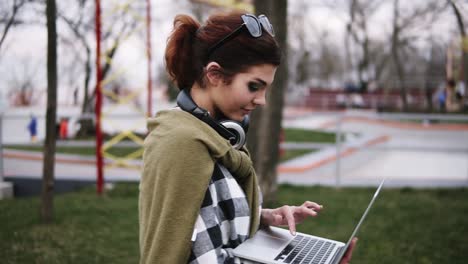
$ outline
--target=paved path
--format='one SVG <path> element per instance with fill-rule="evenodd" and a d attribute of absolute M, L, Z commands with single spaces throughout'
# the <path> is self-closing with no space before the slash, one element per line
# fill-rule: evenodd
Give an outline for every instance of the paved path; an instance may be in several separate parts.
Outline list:
<path fill-rule="evenodd" d="M 42 153 L 4 149 L 4 174 L 6 178 L 11 178 L 15 177 L 22 178 L 41 178 L 43 165 L 42 162 Z M 96 180 L 97 170 L 96 172 L 95 159 L 92 157 L 86 157 L 77 155 L 57 154 L 56 156 L 55 173 L 55 178 L 63 180 L 84 180 L 89 181 Z M 130 168 L 107 166 L 104 171 L 105 173 L 105 179 L 109 181 L 139 181 L 140 169 Z M 133 162 L 129 165 L 138 165 L 142 162 Z"/>
<path fill-rule="evenodd" d="M 341 158 L 337 170 L 336 147 L 323 150 L 319 153 L 308 155 L 280 166 L 280 171 L 287 165 L 296 165 L 299 161 L 303 161 L 302 167 L 311 169 L 303 170 L 286 170 L 279 174 L 279 183 L 335 185 L 337 182 L 345 186 L 364 185 L 376 185 L 381 178 L 389 178 L 385 186 L 436 187 L 451 187 L 468 186 L 468 124 L 433 124 L 408 122 L 384 121 L 375 119 L 372 113 L 363 112 L 353 117 L 344 117 L 339 130 L 348 135 L 360 135 L 355 139 L 349 140 L 348 144 L 341 149 Z M 284 126 L 337 131 L 337 114 L 308 113 L 299 118 L 285 120 Z M 319 155 L 323 155 L 328 152 L 324 159 L 316 160 Z M 353 143 L 368 138 L 363 142 Z"/>

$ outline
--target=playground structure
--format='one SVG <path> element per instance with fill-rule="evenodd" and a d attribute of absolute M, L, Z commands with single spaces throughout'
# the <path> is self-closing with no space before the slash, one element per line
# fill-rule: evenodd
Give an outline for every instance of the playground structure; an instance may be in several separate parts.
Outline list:
<path fill-rule="evenodd" d="M 96 159 L 97 177 L 96 182 L 98 195 L 102 193 L 104 184 L 104 166 L 122 166 L 127 167 L 132 166 L 129 161 L 141 156 L 143 151 L 141 148 L 131 153 L 121 157 L 112 154 L 108 151 L 114 146 L 125 139 L 129 139 L 139 145 L 143 145 L 143 139 L 134 133 L 134 127 L 129 127 L 123 130 L 104 143 L 102 129 L 102 119 L 112 114 L 113 108 L 105 112 L 102 111 L 103 95 L 107 96 L 116 102 L 115 106 L 124 104 L 131 105 L 133 99 L 143 92 L 146 88 L 147 92 L 147 104 L 146 113 L 142 112 L 139 108 L 133 107 L 143 115 L 149 116 L 152 111 L 152 79 L 151 58 L 152 54 L 151 49 L 151 0 L 145 0 L 146 10 L 145 16 L 141 15 L 139 11 L 135 6 L 136 0 L 127 0 L 123 2 L 115 0 L 105 2 L 106 6 L 103 8 L 100 0 L 95 0 L 96 11 L 95 20 L 96 52 L 96 100 L 95 109 L 96 131 Z M 117 13 L 120 12 L 129 13 L 138 24 L 122 41 L 125 41 L 140 30 L 145 28 L 146 40 L 147 76 L 146 87 L 143 86 L 135 91 L 123 96 L 116 91 L 111 89 L 103 89 L 113 80 L 126 73 L 128 67 L 122 66 L 112 74 L 103 79 L 102 66 L 102 60 L 112 60 L 110 53 L 114 47 L 105 45 L 107 44 L 102 38 L 103 28 L 113 26 L 106 24 L 106 18 L 110 17 L 112 13 Z M 104 158 L 112 160 L 109 164 L 104 164 Z"/>

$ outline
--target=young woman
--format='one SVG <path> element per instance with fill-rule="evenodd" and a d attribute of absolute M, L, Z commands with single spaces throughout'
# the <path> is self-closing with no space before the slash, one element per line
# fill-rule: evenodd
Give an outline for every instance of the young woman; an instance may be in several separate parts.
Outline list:
<path fill-rule="evenodd" d="M 203 26 L 187 15 L 178 15 L 174 21 L 174 29 L 168 40 L 165 55 L 167 70 L 181 91 L 178 97 L 178 108 L 162 111 L 148 121 L 149 133 L 145 141 L 144 166 L 140 186 L 139 206 L 141 263 L 240 263 L 231 250 L 256 233 L 260 225 L 288 226 L 291 233 L 295 233 L 295 225 L 310 216 L 315 216 L 323 208 L 319 204 L 308 201 L 299 206 L 285 206 L 274 209 L 265 209 L 261 207 L 259 187 L 249 154 L 242 141 L 242 126 L 246 126 L 249 113 L 266 102 L 266 95 L 274 79 L 275 72 L 281 60 L 281 52 L 274 38 L 273 28 L 266 17 L 235 13 L 212 15 Z M 222 120 L 238 121 L 240 125 L 227 132 Z M 350 249 L 342 263 L 347 263 L 352 255 Z"/>

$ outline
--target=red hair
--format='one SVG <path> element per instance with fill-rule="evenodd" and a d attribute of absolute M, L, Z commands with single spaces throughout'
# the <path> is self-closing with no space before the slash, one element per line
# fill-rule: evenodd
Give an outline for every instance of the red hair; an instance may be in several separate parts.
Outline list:
<path fill-rule="evenodd" d="M 203 87 L 204 85 L 204 66 L 213 60 L 221 66 L 220 74 L 221 72 L 228 83 L 235 74 L 247 71 L 248 67 L 264 64 L 271 64 L 277 66 L 281 63 L 281 52 L 278 44 L 274 38 L 269 34 L 265 32 L 260 37 L 256 38 L 252 37 L 245 28 L 234 38 L 228 41 L 208 55 L 209 48 L 229 34 L 242 24 L 241 13 L 234 12 L 226 14 L 217 14 L 210 16 L 203 26 L 193 18 L 187 15 L 177 15 L 174 20 L 174 28 L 168 39 L 165 54 L 166 68 L 169 75 L 176 83 L 180 89 L 189 88 L 196 82 Z"/>

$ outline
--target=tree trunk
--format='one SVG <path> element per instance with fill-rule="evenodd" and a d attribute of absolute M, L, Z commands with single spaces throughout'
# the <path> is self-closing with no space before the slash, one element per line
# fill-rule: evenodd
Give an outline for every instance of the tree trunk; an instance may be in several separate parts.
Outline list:
<path fill-rule="evenodd" d="M 92 118 L 82 118 L 80 121 L 80 128 L 77 134 L 78 137 L 84 137 L 95 136 L 96 130 L 95 123 Z M 107 59 L 102 69 L 102 79 L 104 80 L 108 73 L 109 74 L 112 67 L 113 59 L 121 42 L 120 41 L 120 35 L 115 39 L 110 51 L 106 55 Z M 95 111 L 94 107 L 96 98 L 96 88 L 89 97 L 88 90 L 88 86 L 85 86 L 85 94 L 84 101 L 82 107 L 82 114 L 90 114 Z M 86 70 L 90 69 L 89 61 L 87 61 Z M 89 75 L 87 75 L 85 80 L 89 85 Z M 91 73 L 87 71 L 86 74 Z M 88 60 L 91 57 L 87 57 Z"/>
<path fill-rule="evenodd" d="M 89 86 L 91 78 L 92 68 L 91 64 L 92 62 L 91 53 L 91 49 L 87 41 L 86 34 L 87 31 L 82 32 L 79 27 L 86 27 L 79 22 L 75 22 L 64 15 L 58 14 L 61 19 L 68 25 L 70 29 L 74 34 L 77 39 L 81 42 L 85 50 L 86 58 L 84 62 L 84 79 L 83 86 L 84 94 L 81 109 L 81 115 L 90 114 L 94 111 L 93 107 L 93 103 L 90 99 L 89 92 Z M 79 121 L 80 125 L 80 129 L 77 133 L 77 138 L 83 137 L 94 136 L 94 131 L 95 131 L 93 119 L 86 117 L 87 118 L 81 117 Z"/>
<path fill-rule="evenodd" d="M 47 81 L 48 85 L 47 94 L 46 130 L 46 135 L 44 147 L 43 172 L 41 203 L 41 218 L 43 222 L 50 223 L 53 218 L 53 203 L 54 181 L 54 173 L 56 138 L 56 131 L 55 127 L 56 117 L 57 93 L 57 46 L 56 11 L 56 4 L 55 0 L 47 0 L 46 10 L 48 43 L 47 48 Z"/>
<path fill-rule="evenodd" d="M 93 112 L 93 105 L 89 95 L 89 86 L 92 69 L 91 66 L 91 52 L 90 48 L 86 45 L 86 58 L 85 67 L 84 90 L 84 94 L 81 113 L 83 114 L 89 114 Z M 79 121 L 80 127 L 77 133 L 77 138 L 84 138 L 95 135 L 95 128 L 93 119 L 89 117 L 82 117 Z"/>
<path fill-rule="evenodd" d="M 404 81 L 403 65 L 402 64 L 396 47 L 395 46 L 392 50 L 392 54 L 394 63 L 396 69 L 398 82 L 397 82 L 399 87 L 401 100 L 402 100 L 402 105 L 403 111 L 407 111 L 408 109 L 407 94 L 406 87 Z"/>
<path fill-rule="evenodd" d="M 262 127 L 261 120 L 263 109 L 263 107 L 257 107 L 250 115 L 250 120 L 247 141 L 247 145 L 250 152 L 253 163 L 256 170 L 258 169 L 258 165 L 259 155 L 258 145 L 260 138 L 260 128 Z M 271 17 L 271 7 L 272 1 L 266 0 L 255 0 L 254 3 L 255 7 L 255 11 L 257 15 L 264 14 Z"/>
<path fill-rule="evenodd" d="M 462 49 L 462 63 L 461 67 L 462 69 L 460 81 L 464 81 L 465 85 L 468 85 L 468 39 L 466 35 L 465 26 L 464 27 L 463 17 L 455 3 L 451 0 L 450 1 L 450 3 L 454 12 L 457 22 L 460 33 L 462 44 L 461 43 Z"/>
<path fill-rule="evenodd" d="M 84 84 L 84 95 L 83 100 L 81 113 L 83 114 L 92 112 L 90 108 L 89 109 L 89 105 L 93 105 L 90 103 L 89 96 L 89 86 L 92 69 L 91 62 L 91 52 L 90 48 L 87 46 L 85 47 L 86 51 L 85 71 Z"/>
<path fill-rule="evenodd" d="M 439 70 L 437 67 L 437 58 L 436 49 L 434 46 L 434 42 L 431 38 L 430 56 L 426 67 L 425 86 L 426 107 L 426 111 L 431 113 L 434 109 L 433 102 L 432 103 L 433 96 L 433 92 L 437 89 L 435 76 L 438 74 Z"/>
<path fill-rule="evenodd" d="M 256 157 L 255 164 L 265 202 L 272 202 L 276 200 L 277 178 L 277 174 L 276 169 L 279 158 L 279 141 L 281 129 L 282 115 L 284 100 L 284 91 L 287 84 L 287 45 L 286 41 L 287 35 L 287 0 L 280 0 L 276 1 L 271 1 L 271 14 L 265 12 L 270 18 L 275 29 L 276 39 L 283 51 L 283 59 L 282 63 L 276 72 L 275 81 L 271 88 L 269 100 L 266 105 L 262 110 L 261 118 L 255 122 L 259 124 L 255 133 L 257 139 L 257 143 L 255 153 Z M 257 5 L 266 4 L 257 0 L 255 3 L 257 9 Z M 262 12 L 258 8 L 256 12 Z"/>
<path fill-rule="evenodd" d="M 433 59 L 433 49 L 431 46 L 431 53 L 428 65 L 426 69 L 425 84 L 424 91 L 425 89 L 426 107 L 426 111 L 428 112 L 432 112 L 433 110 L 432 96 L 433 92 L 433 86 L 431 77 L 433 76 L 432 71 Z"/>
<path fill-rule="evenodd" d="M 128 31 L 131 32 L 136 26 L 136 22 L 130 24 L 126 24 L 125 26 L 114 40 L 112 45 L 110 51 L 106 53 L 106 58 L 105 63 L 102 67 L 102 79 L 104 80 L 107 75 L 110 71 L 113 65 L 113 59 L 121 43 L 121 39 L 125 38 L 125 34 L 128 34 L 126 28 L 130 28 Z M 96 90 L 94 89 L 90 96 L 87 91 L 89 82 L 89 75 L 86 75 L 85 80 L 85 94 L 84 101 L 82 105 L 82 114 L 91 113 L 95 111 L 94 107 L 96 98 Z M 95 125 L 93 119 L 88 118 L 84 118 L 80 120 L 80 129 L 78 132 L 78 137 L 94 136 L 96 130 Z M 87 56 L 86 69 L 87 70 L 86 74 L 90 73 L 90 66 L 89 62 L 91 57 Z M 87 45 L 87 52 L 89 51 Z M 87 55 L 91 55 L 88 52 Z"/>
<path fill-rule="evenodd" d="M 399 12 L 399 0 L 395 0 L 394 3 L 393 31 L 392 34 L 392 43 L 391 50 L 394 64 L 397 74 L 399 90 L 400 90 L 400 95 L 402 102 L 403 111 L 408 111 L 407 96 L 406 87 L 404 83 L 404 75 L 403 66 L 400 59 L 398 51 L 399 47 L 399 43 L 398 43 L 400 32 L 400 25 L 398 24 Z"/>
<path fill-rule="evenodd" d="M 353 70 L 353 64 L 351 56 L 350 42 L 351 43 L 350 39 L 351 31 L 350 33 L 351 28 L 351 24 L 349 22 L 346 26 L 345 43 L 345 51 L 346 59 L 345 57 L 346 73 L 346 82 L 351 81 L 354 79 Z M 351 75 L 350 73 L 351 71 Z"/>

